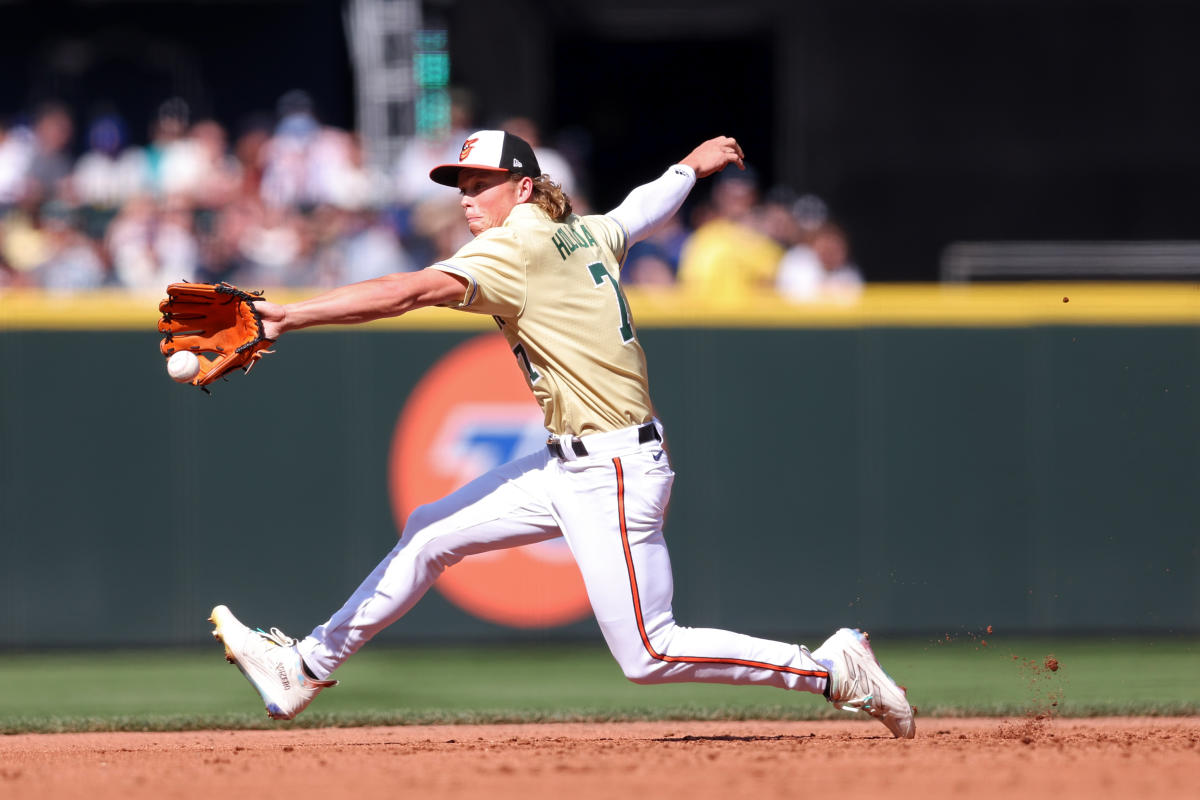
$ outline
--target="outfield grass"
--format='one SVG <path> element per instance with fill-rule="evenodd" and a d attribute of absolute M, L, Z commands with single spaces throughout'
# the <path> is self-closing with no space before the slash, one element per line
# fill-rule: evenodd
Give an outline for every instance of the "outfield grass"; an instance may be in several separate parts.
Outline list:
<path fill-rule="evenodd" d="M 802 719 L 842 715 L 819 698 L 766 688 L 705 685 L 636 686 L 624 679 L 602 644 L 367 648 L 338 672 L 343 685 L 325 693 L 293 726 L 612 719 Z M 1122 638 L 1117 639 L 1017 640 L 990 638 L 986 646 L 976 639 L 876 641 L 879 660 L 904 685 L 923 716 L 1012 715 L 1055 713 L 1070 717 L 1110 714 L 1200 715 L 1200 638 Z M 216 647 L 202 649 L 0 655 L 0 733 L 82 730 L 157 730 L 280 726 L 266 718 L 254 691 Z M 1053 672 L 1044 665 L 1052 654 L 1061 667 Z"/>

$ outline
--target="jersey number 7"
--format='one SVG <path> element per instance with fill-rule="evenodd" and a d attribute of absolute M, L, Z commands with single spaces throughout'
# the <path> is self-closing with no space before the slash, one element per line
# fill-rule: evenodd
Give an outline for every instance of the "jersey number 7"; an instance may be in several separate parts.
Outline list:
<path fill-rule="evenodd" d="M 629 310 L 626 300 L 616 279 L 607 271 L 602 263 L 595 262 L 588 265 L 588 269 L 594 282 L 594 287 L 601 287 L 606 279 L 611 285 L 616 295 L 620 311 L 621 324 L 618 329 L 622 337 L 622 343 L 628 343 L 635 339 Z"/>

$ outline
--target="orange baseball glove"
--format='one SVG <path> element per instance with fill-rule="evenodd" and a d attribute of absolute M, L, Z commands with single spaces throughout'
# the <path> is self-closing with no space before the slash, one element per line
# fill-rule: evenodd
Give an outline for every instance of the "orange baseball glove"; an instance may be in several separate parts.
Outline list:
<path fill-rule="evenodd" d="M 188 350 L 199 355 L 200 369 L 190 383 L 201 388 L 239 367 L 246 373 L 265 353 L 274 352 L 266 349 L 274 342 L 264 337 L 264 330 L 259 313 L 254 309 L 254 302 L 263 299 L 262 292 L 247 292 L 227 283 L 210 284 L 179 282 L 167 286 L 167 298 L 158 304 L 162 315 L 157 329 L 165 334 L 160 344 L 161 353 L 167 358 L 177 351 Z"/>

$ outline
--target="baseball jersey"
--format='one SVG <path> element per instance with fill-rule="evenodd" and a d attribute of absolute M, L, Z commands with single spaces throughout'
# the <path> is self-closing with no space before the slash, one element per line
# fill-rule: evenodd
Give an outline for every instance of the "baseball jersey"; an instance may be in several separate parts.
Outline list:
<path fill-rule="evenodd" d="M 517 204 L 503 225 L 485 230 L 453 256 L 431 267 L 465 278 L 469 284 L 457 309 L 494 316 L 544 413 L 544 426 L 553 433 L 577 435 L 609 431 L 647 422 L 652 418 L 645 355 L 637 340 L 633 320 L 619 282 L 619 272 L 627 246 L 627 234 L 612 217 L 571 215 L 564 223 L 556 223 L 536 204 Z"/>

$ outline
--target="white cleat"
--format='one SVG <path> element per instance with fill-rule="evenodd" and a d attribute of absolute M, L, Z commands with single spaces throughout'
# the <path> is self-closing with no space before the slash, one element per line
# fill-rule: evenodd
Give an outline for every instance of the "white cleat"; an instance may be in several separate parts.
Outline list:
<path fill-rule="evenodd" d="M 321 690 L 338 684 L 336 680 L 315 680 L 305 675 L 295 640 L 273 627 L 269 633 L 250 629 L 241 623 L 225 605 L 217 605 L 212 611 L 209 619 L 214 625 L 213 636 L 224 643 L 226 660 L 235 665 L 260 694 L 269 717 L 279 720 L 291 719 L 303 711 Z"/>
<path fill-rule="evenodd" d="M 835 707 L 854 712 L 862 710 L 883 723 L 896 738 L 913 738 L 915 734 L 914 712 L 906 697 L 906 691 L 890 678 L 877 661 L 870 646 L 867 634 L 855 629 L 841 628 L 812 653 L 813 658 L 829 660 L 833 663 L 828 697 Z"/>

